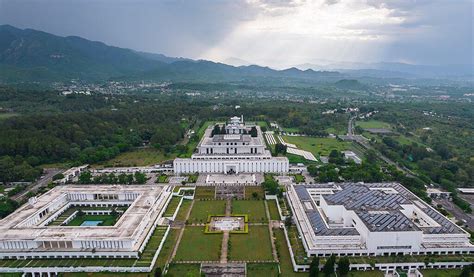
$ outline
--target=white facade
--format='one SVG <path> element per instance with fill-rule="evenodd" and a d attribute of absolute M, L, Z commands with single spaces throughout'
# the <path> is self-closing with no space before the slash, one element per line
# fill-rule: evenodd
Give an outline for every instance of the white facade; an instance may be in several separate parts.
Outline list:
<path fill-rule="evenodd" d="M 69 185 L 67 186 L 59 186 L 24 205 L 16 211 L 0 221 L 0 258 L 77 257 L 138 257 L 162 216 L 167 204 L 171 198 L 171 189 L 167 186 L 162 187 L 142 185 L 138 186 L 132 185 L 127 186 L 111 185 Z M 93 207 L 85 213 L 98 214 L 106 214 L 111 212 L 113 207 L 124 206 L 128 207 L 113 226 L 77 226 L 49 225 L 72 206 Z M 70 220 L 76 215 L 77 211 L 64 219 L 65 223 Z"/>
<path fill-rule="evenodd" d="M 243 123 L 243 118 L 233 117 L 228 125 L 224 126 L 226 134 L 212 134 L 214 126 L 209 126 L 206 130 L 201 141 L 198 146 L 196 152 L 192 157 L 187 159 L 180 158 L 174 159 L 174 172 L 178 174 L 195 173 L 222 173 L 226 174 L 231 173 L 285 173 L 289 171 L 289 163 L 287 157 L 272 157 L 270 152 L 266 147 L 262 133 L 259 126 L 254 126 L 257 130 L 257 136 L 253 138 L 250 134 L 252 127 L 248 126 Z"/>
<path fill-rule="evenodd" d="M 333 254 L 340 255 L 367 256 L 380 255 L 405 254 L 421 255 L 426 254 L 474 254 L 474 247 L 469 240 L 470 235 L 399 184 L 393 183 L 369 184 L 354 184 L 344 183 L 340 184 L 294 185 L 288 186 L 287 197 L 294 216 L 295 222 L 308 255 L 327 256 Z"/>

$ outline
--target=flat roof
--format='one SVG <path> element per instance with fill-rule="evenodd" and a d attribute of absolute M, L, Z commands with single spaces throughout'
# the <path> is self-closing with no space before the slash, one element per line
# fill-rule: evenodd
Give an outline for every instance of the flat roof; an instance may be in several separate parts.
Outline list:
<path fill-rule="evenodd" d="M 311 200 L 311 192 L 318 194 L 317 189 L 325 189 L 324 192 L 319 194 L 329 205 L 338 205 L 343 206 L 348 210 L 354 211 L 357 215 L 364 223 L 370 231 L 378 232 L 383 231 L 421 231 L 427 234 L 456 233 L 464 233 L 463 230 L 413 194 L 400 184 L 396 183 L 372 183 L 368 184 L 360 183 L 328 183 L 330 184 L 293 185 L 299 200 L 302 204 Z M 352 234 L 351 228 L 331 228 L 331 232 L 323 230 L 326 226 L 317 209 L 309 210 L 305 208 L 305 212 L 313 227 L 313 229 L 317 235 L 337 235 Z M 437 223 L 436 226 L 418 226 L 409 218 L 401 212 L 405 208 L 401 205 L 414 205 Z M 333 193 L 327 193 L 328 188 Z"/>
<path fill-rule="evenodd" d="M 70 240 L 125 240 L 134 237 L 136 230 L 145 223 L 147 229 L 152 226 L 158 215 L 159 209 L 154 212 L 153 207 L 157 205 L 164 205 L 167 199 L 166 195 L 170 193 L 167 186 L 133 185 L 66 185 L 62 186 L 58 186 L 37 198 L 37 200 L 34 204 L 26 203 L 14 212 L 0 221 L 0 241 L 5 240 L 55 240 L 59 241 Z M 114 194 L 137 193 L 140 195 L 134 200 L 130 201 L 130 205 L 114 226 L 94 226 L 90 227 L 80 226 L 42 226 L 38 225 L 28 226 L 22 226 L 22 222 L 43 209 L 56 200 L 68 194 L 69 193 L 98 194 Z M 105 203 L 116 202 L 125 202 L 122 200 L 73 200 L 65 202 L 63 206 L 76 202 L 86 203 L 90 202 L 94 203 L 101 202 Z M 60 209 L 56 209 L 45 217 L 46 218 L 52 215 Z"/>

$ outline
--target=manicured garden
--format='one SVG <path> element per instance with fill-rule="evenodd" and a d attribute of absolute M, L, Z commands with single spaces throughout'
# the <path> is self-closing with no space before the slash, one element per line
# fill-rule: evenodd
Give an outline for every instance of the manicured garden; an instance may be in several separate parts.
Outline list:
<path fill-rule="evenodd" d="M 181 200 L 181 197 L 173 196 L 166 209 L 164 213 L 164 216 L 167 217 L 172 217 L 176 211 Z"/>
<path fill-rule="evenodd" d="M 222 238 L 222 234 L 204 234 L 204 228 L 200 226 L 198 227 L 186 226 L 184 233 L 179 245 L 175 258 L 176 261 L 215 261 L 219 260 L 220 256 Z"/>
<path fill-rule="evenodd" d="M 248 263 L 246 268 L 247 272 L 247 277 L 252 277 L 271 276 L 279 276 L 278 265 L 277 263 Z"/>
<path fill-rule="evenodd" d="M 206 223 L 209 215 L 221 215 L 225 213 L 225 205 L 226 205 L 224 200 L 215 200 L 211 201 L 194 201 L 193 207 L 190 215 L 188 219 L 188 223 L 195 224 Z"/>
<path fill-rule="evenodd" d="M 101 221 L 95 226 L 114 226 L 117 221 L 119 217 L 119 216 L 118 212 L 117 214 L 103 215 L 88 215 L 86 214 L 82 215 L 78 215 L 67 224 L 65 225 L 68 226 L 81 226 L 85 221 L 97 222 Z"/>
<path fill-rule="evenodd" d="M 266 201 L 269 211 L 271 221 L 272 220 L 280 220 L 280 216 L 279 214 L 277 205 L 276 200 L 267 200 L 267 203 Z"/>
<path fill-rule="evenodd" d="M 268 222 L 266 215 L 265 208 L 263 200 L 232 200 L 232 214 L 248 214 L 248 219 L 250 223 L 263 222 Z"/>
<path fill-rule="evenodd" d="M 170 264 L 167 274 L 164 276 L 171 277 L 179 277 L 183 276 L 190 277 L 197 277 L 201 276 L 200 273 L 200 264 Z"/>
<path fill-rule="evenodd" d="M 245 186 L 245 199 L 264 199 L 265 196 L 264 191 L 262 186 Z"/>
<path fill-rule="evenodd" d="M 196 186 L 194 199 L 214 199 L 215 197 L 215 187 L 211 186 Z"/>
<path fill-rule="evenodd" d="M 179 209 L 176 217 L 175 220 L 183 220 L 183 222 L 186 218 L 186 216 L 191 206 L 193 200 L 183 199 L 183 201 Z"/>
<path fill-rule="evenodd" d="M 273 260 L 271 244 L 269 232 L 267 225 L 250 225 L 248 234 L 230 234 L 229 243 L 229 260 L 234 261 L 268 261 Z"/>

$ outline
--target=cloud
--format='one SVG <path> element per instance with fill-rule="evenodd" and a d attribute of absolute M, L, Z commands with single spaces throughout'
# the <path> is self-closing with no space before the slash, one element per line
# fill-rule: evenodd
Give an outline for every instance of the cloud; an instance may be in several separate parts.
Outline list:
<path fill-rule="evenodd" d="M 133 49 L 170 55 L 224 61 L 232 57 L 248 60 L 254 63 L 282 67 L 322 60 L 374 62 L 379 61 L 407 61 L 430 64 L 447 63 L 472 63 L 473 15 L 473 0 L 241 0 L 192 0 L 142 0 L 138 1 L 122 0 L 0 0 L 0 23 L 43 30 L 61 35 L 78 35 L 89 39 L 103 41 L 109 44 Z"/>

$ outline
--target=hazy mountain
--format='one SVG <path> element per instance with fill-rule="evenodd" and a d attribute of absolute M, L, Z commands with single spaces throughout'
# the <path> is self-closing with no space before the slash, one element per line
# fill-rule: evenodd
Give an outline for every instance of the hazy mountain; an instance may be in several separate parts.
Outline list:
<path fill-rule="evenodd" d="M 371 63 L 343 62 L 333 62 L 325 61 L 324 63 L 318 64 L 312 64 L 308 63 L 297 65 L 296 67 L 303 70 L 307 69 L 320 70 L 331 70 L 343 72 L 355 77 L 366 76 L 380 78 L 440 78 L 463 77 L 474 76 L 474 65 L 465 64 L 455 65 L 422 65 L 402 63 L 387 62 Z"/>
<path fill-rule="evenodd" d="M 303 79 L 307 82 L 315 82 L 324 81 L 328 78 L 339 78 L 339 72 L 319 72 L 312 70 L 303 71 L 295 68 L 280 71 L 254 65 L 237 67 L 225 64 L 202 60 L 196 61 L 184 58 L 174 58 L 159 54 L 146 53 L 107 45 L 101 42 L 97 42 L 73 36 L 63 37 L 30 29 L 20 29 L 7 25 L 1 25 L 0 30 L 0 81 L 8 82 L 29 81 L 56 81 L 74 78 L 89 80 L 122 79 L 140 80 L 203 81 L 219 82 L 226 81 L 240 81 L 255 78 L 276 78 L 284 81 L 288 79 Z"/>

